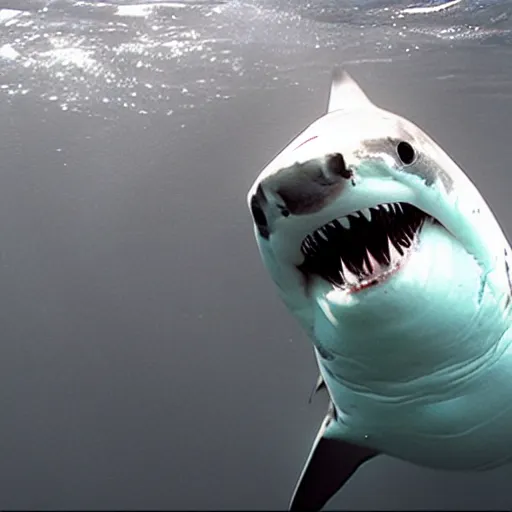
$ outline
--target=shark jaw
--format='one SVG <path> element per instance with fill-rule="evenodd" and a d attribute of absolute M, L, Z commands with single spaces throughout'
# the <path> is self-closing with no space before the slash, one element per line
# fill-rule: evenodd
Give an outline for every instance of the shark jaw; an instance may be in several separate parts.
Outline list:
<path fill-rule="evenodd" d="M 328 222 L 305 237 L 300 249 L 305 261 L 296 268 L 304 275 L 307 289 L 314 278 L 319 278 L 331 284 L 336 289 L 345 293 L 354 293 L 380 284 L 397 272 L 406 263 L 410 253 L 418 249 L 418 239 L 423 225 L 427 222 L 436 222 L 432 217 L 411 204 L 403 202 L 383 203 L 370 208 L 366 208 Z"/>
<path fill-rule="evenodd" d="M 333 324 L 339 324 L 349 309 L 368 315 L 368 319 L 379 312 L 369 306 L 377 301 L 393 304 L 404 313 L 409 310 L 402 297 L 408 296 L 418 304 L 429 299 L 424 293 L 425 280 L 448 292 L 451 285 L 447 273 L 455 271 L 467 273 L 467 278 L 484 285 L 483 278 L 488 274 L 486 265 L 479 261 L 478 253 L 464 238 L 464 234 L 455 221 L 462 216 L 453 205 L 439 202 L 439 197 L 421 183 L 406 184 L 387 181 L 387 186 L 393 189 L 390 194 L 376 193 L 363 196 L 354 189 L 377 190 L 377 183 L 366 186 L 362 179 L 353 190 L 339 196 L 332 205 L 310 216 L 291 216 L 282 219 L 266 241 L 257 235 L 258 245 L 265 265 L 277 285 L 280 297 L 310 334 L 316 329 L 318 306 L 331 318 Z M 441 241 L 445 249 L 443 265 L 431 258 Z M 380 196 L 380 202 L 375 201 L 375 196 Z"/>

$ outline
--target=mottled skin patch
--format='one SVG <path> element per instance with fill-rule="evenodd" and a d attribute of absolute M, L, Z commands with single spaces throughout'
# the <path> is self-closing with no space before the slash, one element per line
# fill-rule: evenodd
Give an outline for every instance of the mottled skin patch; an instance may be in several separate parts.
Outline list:
<path fill-rule="evenodd" d="M 424 180 L 427 186 L 431 186 L 439 180 L 441 181 L 446 191 L 451 191 L 453 187 L 453 180 L 449 174 L 445 172 L 441 166 L 431 157 L 429 152 L 421 151 L 417 148 L 422 148 L 431 144 L 428 138 L 424 138 L 419 135 L 415 138 L 405 133 L 403 138 L 397 138 L 389 137 L 381 139 L 367 140 L 361 143 L 363 148 L 358 154 L 368 160 L 379 160 L 382 153 L 394 157 L 396 161 L 396 166 L 404 171 L 404 172 L 418 176 Z M 406 165 L 400 160 L 397 151 L 398 144 L 405 141 L 412 145 L 416 153 L 416 157 L 412 164 Z"/>

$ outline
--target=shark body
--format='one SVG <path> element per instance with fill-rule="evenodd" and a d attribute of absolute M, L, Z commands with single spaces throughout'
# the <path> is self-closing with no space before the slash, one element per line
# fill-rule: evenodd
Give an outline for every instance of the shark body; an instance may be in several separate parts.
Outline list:
<path fill-rule="evenodd" d="M 265 167 L 249 191 L 248 204 L 254 220 L 254 230 L 261 257 L 283 301 L 311 338 L 320 373 L 316 389 L 326 387 L 331 402 L 296 487 L 290 506 L 292 510 L 320 510 L 363 463 L 382 453 L 426 467 L 459 470 L 482 470 L 508 463 L 512 458 L 512 361 L 510 247 L 491 210 L 469 178 L 436 142 L 410 121 L 375 106 L 347 72 L 335 70 L 326 114 L 311 124 Z"/>

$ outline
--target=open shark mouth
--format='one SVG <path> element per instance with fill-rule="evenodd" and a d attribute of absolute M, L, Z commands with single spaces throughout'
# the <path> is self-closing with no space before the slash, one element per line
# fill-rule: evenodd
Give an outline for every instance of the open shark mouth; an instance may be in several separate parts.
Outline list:
<path fill-rule="evenodd" d="M 415 247 L 420 229 L 427 219 L 434 220 L 428 215 L 409 203 L 395 203 L 391 204 L 382 204 L 372 208 L 368 208 L 331 221 L 305 237 L 301 245 L 301 251 L 305 260 L 298 268 L 307 278 L 313 275 L 317 275 L 337 287 L 353 292 L 380 283 L 396 271 Z"/>

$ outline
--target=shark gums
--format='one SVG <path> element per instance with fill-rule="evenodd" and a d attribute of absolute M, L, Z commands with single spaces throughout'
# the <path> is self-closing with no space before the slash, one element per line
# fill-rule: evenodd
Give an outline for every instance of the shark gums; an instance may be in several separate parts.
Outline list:
<path fill-rule="evenodd" d="M 320 510 L 362 464 L 381 453 L 427 467 L 457 470 L 483 470 L 504 464 L 512 460 L 512 379 L 510 246 L 486 202 L 464 172 L 427 134 L 410 122 L 373 104 L 346 71 L 335 70 L 326 114 L 304 130 L 261 173 L 248 193 L 248 203 L 254 222 L 254 230 L 261 257 L 283 301 L 311 338 L 320 373 L 317 388 L 326 387 L 331 403 L 298 482 L 289 508 L 293 510 Z"/>

